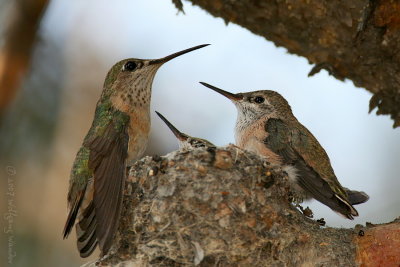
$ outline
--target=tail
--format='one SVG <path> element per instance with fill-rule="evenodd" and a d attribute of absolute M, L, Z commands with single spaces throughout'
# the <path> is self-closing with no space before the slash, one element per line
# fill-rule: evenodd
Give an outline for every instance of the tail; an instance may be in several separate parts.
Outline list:
<path fill-rule="evenodd" d="M 86 187 L 77 195 L 68 215 L 67 220 L 63 232 L 63 239 L 67 238 L 71 231 L 74 224 L 76 228 L 77 240 L 77 246 L 81 257 L 84 258 L 90 256 L 96 247 L 97 243 L 97 238 L 95 229 L 96 227 L 96 221 L 94 207 L 92 200 L 87 204 L 85 199 Z M 78 217 L 78 221 L 75 225 L 75 223 Z M 86 207 L 82 207 L 86 205 Z"/>
<path fill-rule="evenodd" d="M 76 224 L 77 246 L 81 257 L 86 258 L 92 254 L 96 247 L 98 242 L 96 232 L 96 220 L 93 202 L 91 202 L 82 214 L 80 221 Z"/>
<path fill-rule="evenodd" d="M 369 196 L 364 192 L 360 191 L 351 190 L 347 188 L 344 188 L 347 194 L 347 200 L 344 199 L 335 194 L 336 197 L 341 203 L 346 205 L 350 213 L 345 213 L 338 211 L 340 214 L 347 218 L 352 220 L 354 215 L 355 216 L 359 216 L 357 210 L 351 205 L 356 205 L 364 203 L 369 200 Z"/>
<path fill-rule="evenodd" d="M 334 191 L 332 186 L 310 167 L 306 165 L 304 161 L 297 161 L 294 166 L 297 173 L 298 173 L 296 177 L 297 182 L 300 186 L 306 193 L 327 206 L 342 216 L 348 219 L 352 220 L 359 215 L 356 209 L 352 206 L 352 202 L 348 198 L 346 194 L 339 194 Z"/>
<path fill-rule="evenodd" d="M 355 216 L 359 216 L 358 212 L 352 205 L 352 203 L 341 197 L 337 194 L 335 194 L 335 197 L 339 205 L 338 205 L 335 207 L 331 207 L 333 210 L 337 212 L 341 215 L 348 219 L 353 220 Z"/>
<path fill-rule="evenodd" d="M 364 192 L 360 191 L 351 190 L 347 188 L 344 188 L 348 196 L 348 198 L 349 202 L 353 205 L 356 205 L 364 203 L 368 201 L 369 200 L 369 196 Z"/>

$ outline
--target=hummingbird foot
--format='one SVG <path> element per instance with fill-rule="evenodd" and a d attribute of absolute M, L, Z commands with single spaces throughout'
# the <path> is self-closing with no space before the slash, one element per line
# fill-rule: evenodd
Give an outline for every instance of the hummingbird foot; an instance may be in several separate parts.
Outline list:
<path fill-rule="evenodd" d="M 313 218 L 313 212 L 308 206 L 305 208 L 299 204 L 296 205 L 296 206 L 303 214 L 305 216 L 309 218 Z"/>
<path fill-rule="evenodd" d="M 244 151 L 242 148 L 232 143 L 230 143 L 229 142 L 228 147 L 232 147 L 238 149 L 242 151 Z"/>
<path fill-rule="evenodd" d="M 298 207 L 303 201 L 304 203 L 304 199 L 303 196 L 302 196 L 291 191 L 290 190 L 288 197 L 289 202 L 293 203 L 295 207 Z"/>

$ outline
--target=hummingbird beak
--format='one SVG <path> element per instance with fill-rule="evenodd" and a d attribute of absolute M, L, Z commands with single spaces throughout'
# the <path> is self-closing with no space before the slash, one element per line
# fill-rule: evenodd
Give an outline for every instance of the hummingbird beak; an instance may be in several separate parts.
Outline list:
<path fill-rule="evenodd" d="M 149 63 L 149 65 L 156 64 L 162 64 L 167 62 L 177 57 L 190 52 L 204 47 L 210 45 L 208 44 L 202 44 L 204 45 L 200 45 L 178 52 L 175 53 L 170 55 L 163 58 L 152 60 Z"/>
<path fill-rule="evenodd" d="M 235 94 L 228 92 L 216 87 L 211 85 L 204 82 L 201 82 L 199 83 L 221 94 L 231 100 L 235 102 L 243 99 L 243 96 L 239 94 Z"/>
<path fill-rule="evenodd" d="M 163 115 L 156 111 L 155 111 L 158 116 L 160 117 L 173 133 L 176 137 L 178 140 L 182 141 L 186 141 L 188 137 L 184 134 L 182 133 L 169 122 Z"/>

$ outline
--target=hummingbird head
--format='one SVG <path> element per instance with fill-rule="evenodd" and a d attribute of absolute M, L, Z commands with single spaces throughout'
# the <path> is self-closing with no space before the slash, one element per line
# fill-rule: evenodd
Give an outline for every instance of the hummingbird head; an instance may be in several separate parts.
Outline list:
<path fill-rule="evenodd" d="M 103 90 L 102 99 L 111 99 L 112 103 L 120 110 L 125 112 L 140 108 L 144 108 L 148 109 L 150 105 L 151 91 L 153 80 L 158 69 L 165 63 L 177 57 L 208 45 L 208 44 L 193 47 L 170 55 L 159 59 L 152 60 L 131 58 L 122 60 L 116 63 L 109 71 L 106 77 Z"/>
<path fill-rule="evenodd" d="M 234 94 L 223 90 L 209 84 L 203 82 L 199 82 L 203 85 L 223 95 L 229 99 L 234 103 L 238 110 L 238 119 L 246 123 L 244 124 L 250 123 L 264 117 L 287 118 L 289 116 L 293 116 L 292 113 L 291 108 L 286 99 L 278 93 L 274 91 L 268 90 L 264 90 L 241 93 Z"/>
<path fill-rule="evenodd" d="M 171 123 L 161 114 L 159 112 L 155 111 L 158 116 L 160 117 L 173 133 L 175 135 L 179 142 L 179 147 L 182 149 L 186 149 L 204 147 L 215 147 L 213 144 L 208 141 L 204 139 L 196 138 L 194 138 L 186 134 L 181 132 Z"/>
<path fill-rule="evenodd" d="M 181 132 L 171 123 L 160 113 L 156 111 L 155 111 L 156 113 L 161 119 L 168 127 L 179 141 L 180 143 L 188 140 L 189 136 Z"/>

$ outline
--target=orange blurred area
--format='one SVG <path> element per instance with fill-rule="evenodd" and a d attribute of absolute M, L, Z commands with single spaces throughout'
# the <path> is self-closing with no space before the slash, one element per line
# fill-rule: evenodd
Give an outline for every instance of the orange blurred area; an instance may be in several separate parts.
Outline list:
<path fill-rule="evenodd" d="M 36 38 L 38 28 L 43 14 L 47 6 L 48 0 L 42 0 L 38 1 L 34 0 L 25 0 L 16 2 L 10 7 L 10 11 L 7 15 L 8 22 L 5 24 L 4 35 L 5 42 L 0 52 L 0 111 L 4 111 L 9 106 L 15 95 L 20 85 L 21 80 L 29 65 Z"/>

